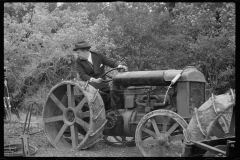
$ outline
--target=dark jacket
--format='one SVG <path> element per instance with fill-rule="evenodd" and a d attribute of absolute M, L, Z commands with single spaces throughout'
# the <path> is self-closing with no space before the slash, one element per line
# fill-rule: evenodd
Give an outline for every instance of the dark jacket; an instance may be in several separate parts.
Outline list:
<path fill-rule="evenodd" d="M 88 61 L 83 59 L 77 58 L 75 63 L 76 71 L 78 72 L 81 79 L 81 80 L 86 81 L 90 80 L 91 77 L 96 78 L 101 78 L 102 76 L 105 72 L 105 65 L 110 66 L 108 67 L 114 68 L 118 66 L 119 65 L 118 63 L 111 60 L 101 53 L 95 52 L 90 51 L 91 53 L 92 58 L 93 66 L 90 65 Z M 91 82 L 90 84 L 94 86 L 96 89 L 100 89 L 104 87 L 106 87 L 107 83 L 102 83 L 96 84 L 98 83 Z"/>

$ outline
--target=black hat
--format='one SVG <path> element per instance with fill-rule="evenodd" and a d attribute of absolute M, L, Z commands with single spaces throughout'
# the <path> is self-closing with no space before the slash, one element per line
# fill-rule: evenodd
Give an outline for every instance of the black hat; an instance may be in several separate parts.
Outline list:
<path fill-rule="evenodd" d="M 84 41 L 80 41 L 82 42 L 78 42 L 77 45 L 76 43 L 74 48 L 73 51 L 75 51 L 79 49 L 90 49 L 91 47 L 91 46 L 88 42 Z"/>

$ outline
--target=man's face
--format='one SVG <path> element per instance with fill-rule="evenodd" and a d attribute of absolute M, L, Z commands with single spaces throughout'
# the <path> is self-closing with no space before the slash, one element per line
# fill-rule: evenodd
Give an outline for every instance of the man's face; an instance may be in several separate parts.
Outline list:
<path fill-rule="evenodd" d="M 89 51 L 87 50 L 78 49 L 77 51 L 76 51 L 78 56 L 83 59 L 87 59 L 89 55 Z"/>

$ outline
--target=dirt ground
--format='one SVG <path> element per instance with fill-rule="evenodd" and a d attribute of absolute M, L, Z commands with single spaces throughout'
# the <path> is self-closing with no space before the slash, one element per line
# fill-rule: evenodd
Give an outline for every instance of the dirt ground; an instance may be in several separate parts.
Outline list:
<path fill-rule="evenodd" d="M 48 140 L 44 132 L 42 120 L 41 116 L 31 116 L 31 124 L 29 130 L 29 137 L 30 135 L 29 142 L 30 147 L 36 147 L 36 153 L 30 156 L 35 157 L 141 157 L 141 153 L 136 146 L 132 147 L 125 147 L 113 146 L 105 143 L 104 140 L 101 140 L 86 150 L 72 151 L 70 149 L 66 151 L 60 151 L 52 146 Z M 12 114 L 12 119 L 11 123 L 7 122 L 4 122 L 4 146 L 11 144 L 12 145 L 18 145 L 22 146 L 21 136 L 23 132 L 24 124 L 26 117 L 25 113 L 20 112 L 20 120 L 18 120 L 16 116 Z M 176 156 L 175 149 L 169 149 L 172 150 L 168 153 L 164 153 L 165 149 L 163 152 L 165 156 L 169 156 L 180 157 L 180 154 Z M 231 110 L 227 116 L 228 121 L 230 121 L 230 116 L 232 111 Z M 182 146 L 175 148 L 178 150 Z M 22 153 L 22 149 L 20 152 Z"/>
<path fill-rule="evenodd" d="M 30 148 L 31 146 L 37 148 L 37 152 L 33 155 L 31 156 L 36 157 L 141 157 L 140 153 L 136 147 L 118 147 L 109 145 L 104 142 L 104 140 L 101 140 L 91 147 L 86 150 L 82 150 L 75 152 L 68 150 L 70 151 L 60 151 L 54 148 L 49 142 L 43 130 L 42 119 L 41 121 L 41 116 L 32 116 L 31 119 L 30 134 L 29 142 Z M 4 147 L 5 145 L 14 144 L 22 144 L 21 137 L 21 135 L 23 131 L 26 114 L 24 113 L 20 113 L 20 118 L 21 116 L 20 123 L 16 116 L 12 114 L 12 121 L 11 123 L 7 122 L 4 123 Z"/>

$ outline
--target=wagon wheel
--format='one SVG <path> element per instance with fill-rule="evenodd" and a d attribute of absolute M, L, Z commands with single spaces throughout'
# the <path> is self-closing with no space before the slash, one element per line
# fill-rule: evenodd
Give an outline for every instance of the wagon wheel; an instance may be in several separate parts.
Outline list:
<path fill-rule="evenodd" d="M 226 137 L 235 136 L 235 105 L 233 104 L 229 106 L 223 111 L 212 121 L 207 129 L 207 134 L 205 139 L 207 140 L 214 136 L 219 137 L 219 135 L 223 135 L 223 136 L 219 138 Z M 227 129 L 224 129 L 222 128 L 227 126 L 222 126 L 218 124 L 220 118 L 224 117 L 225 120 L 226 118 L 224 114 L 232 115 L 231 116 L 231 120 L 230 124 Z M 232 108 L 232 112 L 231 110 Z"/>
<path fill-rule="evenodd" d="M 81 81 L 63 81 L 52 88 L 50 92 L 47 97 L 44 107 L 43 112 L 43 120 L 45 133 L 48 139 L 53 146 L 58 149 L 63 150 L 80 149 L 84 149 L 89 147 L 98 141 L 102 138 L 102 134 L 106 121 L 104 105 L 100 95 L 96 89 L 90 85 L 86 86 L 86 83 Z"/>
<path fill-rule="evenodd" d="M 130 147 L 135 146 L 135 138 L 133 137 L 117 136 L 108 136 L 104 135 L 103 140 L 104 138 L 105 143 L 113 146 L 122 147 L 126 147 L 124 146 Z"/>
<path fill-rule="evenodd" d="M 156 157 L 175 156 L 175 157 L 179 156 L 183 153 L 183 149 L 184 145 L 183 143 L 185 139 L 184 137 L 188 137 L 186 130 L 188 125 L 186 121 L 179 115 L 174 112 L 167 110 L 162 109 L 160 110 L 156 110 L 149 113 L 144 116 L 140 121 L 136 129 L 135 136 L 136 144 L 142 156 L 147 157 Z"/>

